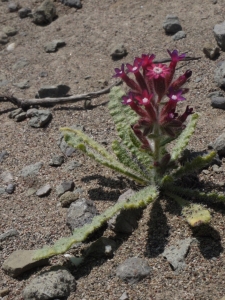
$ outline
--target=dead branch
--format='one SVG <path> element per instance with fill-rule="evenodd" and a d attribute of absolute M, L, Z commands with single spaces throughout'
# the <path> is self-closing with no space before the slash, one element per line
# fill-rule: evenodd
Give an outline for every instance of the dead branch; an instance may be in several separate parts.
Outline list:
<path fill-rule="evenodd" d="M 0 102 L 10 102 L 19 107 L 24 108 L 22 109 L 27 109 L 31 106 L 36 105 L 44 106 L 49 105 L 61 104 L 65 104 L 77 102 L 83 100 L 89 100 L 93 98 L 95 98 L 103 94 L 110 92 L 111 88 L 115 86 L 119 85 L 123 82 L 121 80 L 114 83 L 108 87 L 104 89 L 95 92 L 85 93 L 87 94 L 74 95 L 66 97 L 50 98 L 51 97 L 46 98 L 28 99 L 26 100 L 21 98 L 17 98 L 13 96 L 5 95 L 0 95 Z M 191 57 L 187 56 L 181 60 L 184 61 L 198 60 L 202 57 Z M 155 60 L 154 63 L 164 63 L 169 62 L 172 60 L 169 58 L 167 58 L 159 60 Z"/>

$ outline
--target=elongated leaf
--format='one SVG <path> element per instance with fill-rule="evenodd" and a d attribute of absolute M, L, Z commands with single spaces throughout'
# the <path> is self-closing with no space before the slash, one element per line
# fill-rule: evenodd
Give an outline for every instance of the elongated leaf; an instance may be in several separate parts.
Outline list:
<path fill-rule="evenodd" d="M 168 192 L 167 195 L 175 200 L 182 208 L 182 214 L 190 226 L 195 227 L 200 225 L 209 223 L 211 219 L 211 216 L 209 211 L 203 206 L 199 204 L 195 204 L 191 203 L 184 199 L 178 196 L 173 193 Z"/>
<path fill-rule="evenodd" d="M 103 225 L 107 221 L 111 218 L 118 212 L 123 209 L 131 209 L 138 208 L 146 206 L 158 197 L 158 192 L 156 188 L 152 186 L 148 186 L 135 194 L 131 196 L 131 198 L 126 202 L 120 202 L 116 204 L 112 207 L 107 209 L 104 213 L 93 218 L 92 223 L 84 225 L 83 227 L 74 230 L 73 235 L 69 237 L 62 238 L 56 242 L 53 246 L 46 246 L 42 249 L 38 249 L 34 257 L 35 260 L 39 260 L 45 258 L 64 253 L 75 243 L 84 241 L 88 236 Z"/>
<path fill-rule="evenodd" d="M 176 161 L 179 157 L 184 149 L 188 144 L 190 138 L 194 132 L 195 128 L 197 123 L 198 115 L 196 112 L 195 114 L 191 115 L 190 120 L 185 128 L 177 139 L 174 147 L 171 154 L 171 160 L 172 160 Z"/>
<path fill-rule="evenodd" d="M 182 166 L 171 175 L 175 178 L 179 178 L 182 176 L 187 175 L 196 171 L 204 167 L 210 163 L 213 159 L 215 157 L 216 153 L 217 152 L 213 151 L 212 152 L 204 156 L 199 156 L 195 158 L 190 162 L 186 162 L 184 166 Z"/>

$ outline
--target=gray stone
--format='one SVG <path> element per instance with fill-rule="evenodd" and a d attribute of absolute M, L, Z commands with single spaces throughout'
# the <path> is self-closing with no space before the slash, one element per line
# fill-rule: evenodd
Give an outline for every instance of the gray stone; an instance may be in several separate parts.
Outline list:
<path fill-rule="evenodd" d="M 8 184 L 8 185 L 5 190 L 8 194 L 10 194 L 14 193 L 16 186 L 15 184 L 12 183 Z"/>
<path fill-rule="evenodd" d="M 23 59 L 18 60 L 13 66 L 12 69 L 13 71 L 21 69 L 28 65 L 29 63 L 27 60 L 22 58 Z"/>
<path fill-rule="evenodd" d="M 16 122 L 20 122 L 25 120 L 26 118 L 26 112 L 22 112 L 22 113 L 16 115 L 14 119 Z"/>
<path fill-rule="evenodd" d="M 5 194 L 6 194 L 5 188 L 4 187 L 0 187 L 0 195 Z"/>
<path fill-rule="evenodd" d="M 18 236 L 19 234 L 17 230 L 15 229 L 11 229 L 6 232 L 2 234 L 0 234 L 0 242 L 4 241 L 5 240 L 10 237 Z"/>
<path fill-rule="evenodd" d="M 129 297 L 126 291 L 121 295 L 122 296 L 118 299 L 121 300 L 129 300 Z"/>
<path fill-rule="evenodd" d="M 16 116 L 23 112 L 24 111 L 20 108 L 16 109 L 9 113 L 8 117 L 13 119 L 14 117 L 15 119 L 15 115 Z"/>
<path fill-rule="evenodd" d="M 167 259 L 170 264 L 172 268 L 178 272 L 185 268 L 185 257 L 186 257 L 189 250 L 190 245 L 192 241 L 192 238 L 185 238 L 187 239 L 179 240 L 173 245 L 165 249 L 162 255 Z"/>
<path fill-rule="evenodd" d="M 147 262 L 147 261 L 137 257 L 132 257 L 134 258 L 129 258 L 117 267 L 116 274 L 119 278 L 128 283 L 133 284 L 139 281 L 150 274 L 151 273 L 151 269 Z"/>
<path fill-rule="evenodd" d="M 80 193 L 75 191 L 74 192 L 68 191 L 66 192 L 62 195 L 61 196 L 59 200 L 60 200 L 62 208 L 63 207 L 69 207 L 71 203 L 75 202 L 80 197 Z"/>
<path fill-rule="evenodd" d="M 73 190 L 75 185 L 74 186 L 74 182 L 70 181 L 65 181 L 63 182 L 56 187 L 56 191 L 58 196 L 60 197 L 62 195 L 66 192 L 68 191 L 72 191 Z"/>
<path fill-rule="evenodd" d="M 209 44 L 206 44 L 203 48 L 203 52 L 206 56 L 207 57 L 211 59 L 213 59 L 217 57 L 219 53 L 220 49 L 219 51 L 219 47 Z"/>
<path fill-rule="evenodd" d="M 65 46 L 67 44 L 62 40 L 54 40 L 50 42 L 49 42 L 44 46 L 45 52 L 50 53 L 55 52 L 59 49 L 58 48 Z"/>
<path fill-rule="evenodd" d="M 2 266 L 2 268 L 8 275 L 12 277 L 16 277 L 30 269 L 41 266 L 47 265 L 48 263 L 48 259 L 37 260 L 33 260 L 36 254 L 36 250 L 16 250 L 6 259 Z"/>
<path fill-rule="evenodd" d="M 223 97 L 212 97 L 211 100 L 211 106 L 215 108 L 224 109 L 225 109 L 225 98 Z"/>
<path fill-rule="evenodd" d="M 206 96 L 210 98 L 215 97 L 223 97 L 223 93 L 220 91 L 213 91 L 215 92 L 211 92 Z"/>
<path fill-rule="evenodd" d="M 66 85 L 54 85 L 50 86 L 43 86 L 39 89 L 37 94 L 36 97 L 37 98 L 55 97 L 61 97 L 66 96 L 70 89 L 70 87 Z"/>
<path fill-rule="evenodd" d="M 4 27 L 3 27 L 2 31 L 8 36 L 13 36 L 17 34 L 18 32 L 19 31 L 14 28 L 10 26 L 6 26 Z"/>
<path fill-rule="evenodd" d="M 224 157 L 225 155 L 225 132 L 223 132 L 212 144 L 213 149 L 216 151 L 217 151 L 218 155 L 219 155 Z"/>
<path fill-rule="evenodd" d="M 69 145 L 65 142 L 64 137 L 64 136 L 61 132 L 59 139 L 57 143 L 59 147 L 62 152 L 63 153 L 67 156 L 71 156 L 75 151 L 76 149 L 72 147 L 68 146 Z M 84 128 L 84 126 L 78 125 L 74 125 L 70 127 L 73 129 L 77 129 L 82 131 L 86 130 Z"/>
<path fill-rule="evenodd" d="M 82 5 L 80 0 L 61 0 L 61 4 L 62 3 L 67 6 L 72 7 L 78 8 L 82 8 Z"/>
<path fill-rule="evenodd" d="M 76 161 L 71 161 L 69 162 L 68 162 L 65 168 L 66 171 L 71 171 L 81 166 L 82 164 L 80 162 Z"/>
<path fill-rule="evenodd" d="M 26 177 L 34 175 L 37 175 L 39 171 L 43 165 L 43 163 L 41 162 L 37 162 L 37 163 L 29 165 L 25 167 L 19 172 L 19 176 Z"/>
<path fill-rule="evenodd" d="M 52 118 L 52 114 L 51 114 L 50 110 L 40 110 L 33 108 L 28 110 L 26 116 L 30 119 L 28 123 L 31 127 L 39 128 L 43 127 L 47 124 L 49 123 Z"/>
<path fill-rule="evenodd" d="M 0 32 L 0 45 L 4 45 L 8 43 L 9 41 L 8 37 L 4 32 Z"/>
<path fill-rule="evenodd" d="M 213 172 L 218 173 L 224 172 L 223 171 L 223 169 L 217 165 L 215 164 L 211 166 L 213 167 L 212 168 Z"/>
<path fill-rule="evenodd" d="M 26 7 L 22 8 L 18 11 L 19 16 L 21 19 L 24 18 L 29 17 L 27 16 L 31 13 L 31 9 Z"/>
<path fill-rule="evenodd" d="M 174 15 L 167 15 L 165 21 L 163 23 L 163 28 L 167 34 L 174 34 L 178 32 L 178 31 L 182 31 L 182 28 L 179 21 L 178 17 Z"/>
<path fill-rule="evenodd" d="M 115 251 L 117 247 L 116 242 L 111 239 L 105 237 L 101 237 L 96 241 L 94 242 L 87 248 L 81 254 L 87 257 L 88 256 L 99 257 L 108 256 L 112 256 Z"/>
<path fill-rule="evenodd" d="M 119 59 L 127 55 L 128 53 L 126 48 L 124 44 L 118 44 L 114 46 L 113 46 L 110 54 L 113 60 L 114 59 Z"/>
<path fill-rule="evenodd" d="M 8 11 L 10 12 L 14 12 L 18 11 L 18 10 L 20 7 L 18 3 L 10 2 L 8 5 Z"/>
<path fill-rule="evenodd" d="M 1 162 L 9 155 L 7 151 L 5 150 L 4 150 L 0 152 L 0 162 Z"/>
<path fill-rule="evenodd" d="M 37 9 L 33 14 L 33 18 L 32 22 L 38 25 L 44 25 L 48 24 L 52 22 L 56 16 L 56 8 L 54 4 L 51 0 L 45 0 Z"/>
<path fill-rule="evenodd" d="M 132 209 L 128 210 L 124 210 L 118 213 L 112 218 L 108 221 L 108 224 L 109 228 L 115 232 L 126 233 L 126 234 L 131 233 L 132 233 L 137 226 L 138 224 L 138 219 L 140 218 L 142 211 L 142 209 Z M 136 193 L 132 190 L 130 189 L 120 196 L 117 202 L 128 201 L 129 198 L 135 194 Z"/>
<path fill-rule="evenodd" d="M 66 223 L 67 225 L 70 229 L 72 231 L 77 228 L 81 227 L 87 223 L 91 223 L 93 218 L 97 215 L 98 215 L 98 212 L 93 201 L 87 200 L 83 198 L 82 198 L 71 204 L 68 210 Z"/>
<path fill-rule="evenodd" d="M 225 50 L 225 21 L 223 22 L 215 25 L 213 30 L 214 36 L 216 40 L 219 47 L 223 50 Z"/>
<path fill-rule="evenodd" d="M 64 156 L 62 155 L 58 156 L 54 155 L 56 156 L 53 156 L 49 163 L 50 166 L 52 166 L 56 167 L 61 166 L 64 162 Z"/>
<path fill-rule="evenodd" d="M 214 81 L 215 81 L 217 86 L 221 88 L 225 88 L 225 61 L 222 61 L 216 69 L 215 68 Z"/>
<path fill-rule="evenodd" d="M 48 184 L 47 184 L 43 186 L 37 190 L 36 195 L 40 197 L 44 196 L 49 194 L 51 190 L 51 186 Z"/>
<path fill-rule="evenodd" d="M 36 189 L 32 188 L 29 188 L 26 193 L 26 194 L 28 197 L 34 195 L 36 193 Z"/>
<path fill-rule="evenodd" d="M 9 82 L 5 76 L 6 75 L 0 74 L 0 87 L 7 85 Z M 1 36 L 1 32 L 0 34 Z M 0 43 L 1 45 L 1 41 Z"/>
<path fill-rule="evenodd" d="M 182 31 L 178 31 L 175 35 L 172 36 L 174 37 L 172 37 L 174 41 L 180 40 L 181 39 L 186 38 L 186 33 L 185 32 L 181 30 Z"/>
<path fill-rule="evenodd" d="M 7 184 L 12 182 L 13 180 L 13 176 L 11 172 L 7 170 L 3 172 L 2 172 L 0 176 L 1 180 L 5 183 L 7 183 Z"/>
<path fill-rule="evenodd" d="M 29 80 L 25 80 L 27 79 L 23 80 L 17 83 L 14 83 L 13 85 L 21 89 L 26 89 L 30 87 Z"/>
<path fill-rule="evenodd" d="M 33 279 L 26 287 L 23 292 L 24 300 L 48 300 L 53 299 L 55 300 L 68 298 L 71 292 L 75 292 L 76 288 L 76 283 L 75 278 L 71 275 L 67 269 L 61 267 L 55 268 L 50 271 L 44 272 L 40 275 Z"/>

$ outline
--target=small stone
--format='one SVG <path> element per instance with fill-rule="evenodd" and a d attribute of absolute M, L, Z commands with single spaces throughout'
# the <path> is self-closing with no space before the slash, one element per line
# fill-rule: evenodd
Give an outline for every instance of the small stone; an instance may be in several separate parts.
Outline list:
<path fill-rule="evenodd" d="M 211 59 L 213 59 L 219 55 L 219 47 L 213 45 L 207 44 L 203 47 L 203 52 L 206 56 L 207 57 Z"/>
<path fill-rule="evenodd" d="M 29 188 L 26 193 L 26 194 L 28 197 L 35 194 L 36 193 L 36 189 L 32 188 Z"/>
<path fill-rule="evenodd" d="M 69 92 L 70 88 L 69 86 L 65 85 L 54 85 L 50 86 L 43 86 L 39 89 L 37 94 L 36 97 L 37 98 L 55 97 L 64 97 Z"/>
<path fill-rule="evenodd" d="M 129 297 L 126 291 L 121 295 L 122 296 L 118 299 L 121 300 L 129 300 Z"/>
<path fill-rule="evenodd" d="M 9 155 L 7 151 L 6 150 L 2 150 L 4 151 L 0 152 L 0 163 Z"/>
<path fill-rule="evenodd" d="M 48 24 L 52 22 L 56 16 L 56 8 L 54 3 L 50 0 L 46 0 L 41 3 L 41 4 L 33 14 L 33 18 L 32 22 L 38 25 L 44 25 Z"/>
<path fill-rule="evenodd" d="M 225 109 L 225 98 L 223 97 L 212 97 L 211 100 L 211 106 L 215 108 L 224 109 Z"/>
<path fill-rule="evenodd" d="M 21 89 L 26 89 L 30 87 L 29 82 L 29 80 L 23 80 L 18 83 L 15 83 L 12 85 L 16 86 Z"/>
<path fill-rule="evenodd" d="M 36 194 L 38 197 L 42 197 L 47 195 L 49 194 L 51 190 L 51 186 L 48 184 L 47 184 L 43 186 L 37 190 Z"/>
<path fill-rule="evenodd" d="M 111 52 L 110 56 L 111 54 L 112 59 L 119 59 L 127 55 L 128 53 L 126 47 L 125 48 L 124 44 L 119 44 L 115 45 L 112 49 Z"/>
<path fill-rule="evenodd" d="M 58 156 L 53 156 L 49 163 L 50 166 L 52 166 L 56 167 L 61 166 L 64 162 L 64 156 L 62 155 Z"/>
<path fill-rule="evenodd" d="M 208 98 L 217 97 L 223 97 L 223 93 L 220 91 L 213 91 L 215 92 L 210 92 L 207 96 Z"/>
<path fill-rule="evenodd" d="M 223 50 L 225 50 L 225 21 L 223 22 L 215 25 L 213 30 L 215 39 L 216 39 L 218 46 Z"/>
<path fill-rule="evenodd" d="M 43 266 L 47 264 L 48 264 L 48 259 L 37 260 L 33 260 L 36 254 L 36 250 L 16 250 L 6 259 L 2 266 L 2 268 L 6 273 L 7 274 L 12 277 L 16 277 L 25 272 L 31 269 L 39 266 Z"/>
<path fill-rule="evenodd" d="M 48 72 L 43 71 L 39 73 L 39 76 L 43 78 L 48 76 Z"/>
<path fill-rule="evenodd" d="M 67 225 L 70 229 L 72 231 L 77 228 L 81 227 L 86 224 L 92 222 L 93 219 L 97 214 L 98 216 L 98 212 L 93 201 L 82 198 L 71 204 L 68 210 L 66 223 Z"/>
<path fill-rule="evenodd" d="M 10 43 L 6 48 L 7 51 L 13 51 L 15 49 L 16 45 L 16 43 Z"/>
<path fill-rule="evenodd" d="M 210 174 L 210 171 L 208 170 L 203 170 L 202 173 L 206 175 Z"/>
<path fill-rule="evenodd" d="M 25 120 L 26 118 L 26 112 L 22 112 L 22 113 L 16 115 L 14 119 L 16 122 L 20 122 Z"/>
<path fill-rule="evenodd" d="M 222 168 L 215 164 L 212 166 L 212 168 L 213 172 L 217 173 L 221 173 L 223 171 Z"/>
<path fill-rule="evenodd" d="M 25 8 L 21 8 L 18 12 L 19 16 L 21 19 L 24 18 L 29 17 L 27 16 L 31 13 L 31 9 L 26 7 Z"/>
<path fill-rule="evenodd" d="M 8 43 L 9 41 L 8 37 L 4 32 L 0 32 L 0 45 L 4 45 Z"/>
<path fill-rule="evenodd" d="M 14 116 L 16 116 L 24 111 L 20 108 L 19 108 L 17 109 L 16 109 L 9 113 L 8 117 L 12 119 L 16 117 Z"/>
<path fill-rule="evenodd" d="M 7 170 L 3 172 L 2 172 L 0 176 L 1 180 L 5 183 L 7 183 L 7 184 L 12 182 L 13 180 L 13 176 L 11 172 Z"/>
<path fill-rule="evenodd" d="M 214 141 L 212 145 L 214 150 L 217 151 L 218 155 L 222 156 L 223 158 L 225 155 L 225 132 L 223 133 Z"/>
<path fill-rule="evenodd" d="M 82 164 L 80 162 L 76 161 L 70 161 L 72 162 L 68 162 L 65 168 L 66 171 L 71 171 L 81 166 Z"/>
<path fill-rule="evenodd" d="M 15 191 L 16 185 L 11 183 L 9 184 L 8 185 L 5 190 L 8 194 L 11 194 Z"/>
<path fill-rule="evenodd" d="M 15 229 L 11 229 L 6 232 L 2 234 L 0 234 L 0 242 L 1 242 L 9 238 L 10 237 L 14 237 L 19 235 L 18 231 Z"/>
<path fill-rule="evenodd" d="M 28 65 L 30 63 L 25 59 L 21 59 L 19 60 L 13 65 L 12 69 L 13 71 L 21 69 Z"/>
<path fill-rule="evenodd" d="M 18 10 L 20 7 L 18 3 L 10 2 L 8 5 L 8 11 L 10 12 L 14 12 L 18 11 Z"/>
<path fill-rule="evenodd" d="M 131 284 L 133 284 L 139 281 L 150 274 L 151 270 L 150 266 L 148 265 L 147 261 L 137 257 L 132 257 L 134 258 L 129 258 L 125 260 L 122 264 L 119 265 L 116 271 L 116 275 L 122 280 Z"/>
<path fill-rule="evenodd" d="M 183 31 L 179 31 L 174 35 L 172 36 L 174 37 L 172 37 L 174 41 L 180 40 L 181 39 L 186 38 L 186 33 Z"/>
<path fill-rule="evenodd" d="M 174 15 L 167 15 L 165 20 L 163 24 L 163 27 L 166 33 L 169 34 L 174 34 L 178 32 L 178 31 L 182 31 L 182 28 L 179 21 L 178 17 Z"/>
<path fill-rule="evenodd" d="M 43 165 L 43 163 L 41 162 L 37 162 L 37 163 L 29 165 L 25 167 L 19 172 L 19 176 L 26 177 L 34 175 L 37 175 L 39 171 Z"/>
<path fill-rule="evenodd" d="M 56 267 L 51 269 L 51 271 L 47 271 L 38 276 L 31 281 L 26 287 L 23 292 L 23 296 L 24 300 L 32 300 L 30 299 L 43 300 L 53 299 L 55 300 L 64 299 L 68 299 L 70 293 L 75 292 L 76 288 L 76 282 L 74 277 L 70 274 L 68 270 L 62 267 Z"/>
<path fill-rule="evenodd" d="M 73 190 L 75 185 L 74 186 L 74 182 L 70 181 L 66 181 L 62 182 L 60 185 L 59 184 L 56 188 L 57 195 L 60 197 L 62 195 L 66 192 L 68 191 L 72 191 Z"/>
<path fill-rule="evenodd" d="M 190 245 L 192 241 L 192 238 L 185 238 L 187 239 L 179 240 L 173 245 L 165 249 L 162 255 L 166 258 L 172 267 L 172 268 L 178 272 L 182 270 L 185 266 L 185 258 L 189 250 Z"/>
<path fill-rule="evenodd" d="M 44 46 L 45 52 L 50 53 L 55 52 L 59 49 L 58 48 L 65 46 L 67 44 L 62 40 L 54 40 L 50 42 L 49 42 Z"/>
<path fill-rule="evenodd" d="M 13 36 L 17 34 L 18 32 L 16 29 L 10 26 L 6 26 L 4 27 L 3 27 L 2 31 L 8 36 Z"/>
<path fill-rule="evenodd" d="M 225 61 L 222 61 L 219 65 L 215 70 L 214 76 L 214 80 L 217 86 L 221 88 L 225 88 Z"/>
<path fill-rule="evenodd" d="M 5 189 L 4 187 L 0 187 L 0 195 L 6 194 Z"/>
<path fill-rule="evenodd" d="M 76 8 L 80 9 L 78 8 L 82 8 L 82 5 L 80 0 L 61 0 L 61 4 L 62 3 L 67 6 Z"/>
<path fill-rule="evenodd" d="M 75 202 L 78 198 L 79 200 L 80 193 L 75 191 L 74 192 L 68 191 L 66 192 L 62 195 L 61 196 L 59 200 L 60 200 L 62 208 L 63 207 L 69 207 L 71 203 Z"/>
<path fill-rule="evenodd" d="M 26 116 L 29 118 L 31 118 L 28 123 L 31 127 L 37 128 L 41 128 L 43 127 L 50 122 L 52 118 L 52 114 L 51 114 L 50 110 L 40 110 L 32 108 L 34 109 L 28 109 Z"/>

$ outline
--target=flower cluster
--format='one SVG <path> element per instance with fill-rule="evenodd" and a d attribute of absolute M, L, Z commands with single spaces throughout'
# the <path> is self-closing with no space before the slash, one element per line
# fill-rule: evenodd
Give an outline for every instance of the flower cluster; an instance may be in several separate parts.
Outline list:
<path fill-rule="evenodd" d="M 171 60 L 169 66 L 165 64 L 153 62 L 155 55 L 148 55 L 144 54 L 140 57 L 135 58 L 133 65 L 129 64 L 126 64 L 126 71 L 123 63 L 120 69 L 116 67 L 114 77 L 118 77 L 122 79 L 130 89 L 127 95 L 122 97 L 124 105 L 129 105 L 140 117 L 137 123 L 131 126 L 135 134 L 141 142 L 143 149 L 149 150 L 154 152 L 154 146 L 149 140 L 150 137 L 154 139 L 158 138 L 160 136 L 168 136 L 174 138 L 176 138 L 185 127 L 184 123 L 189 114 L 193 114 L 193 109 L 188 106 L 183 114 L 179 115 L 176 111 L 176 107 L 178 102 L 186 99 L 182 96 L 189 91 L 187 88 L 183 88 L 183 86 L 193 73 L 189 69 L 182 75 L 176 79 L 174 79 L 175 70 L 177 63 L 185 57 L 185 54 L 179 55 L 177 49 L 171 52 L 168 50 Z M 127 73 L 132 73 L 134 79 L 129 77 Z"/>

